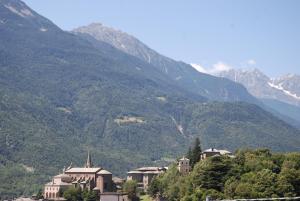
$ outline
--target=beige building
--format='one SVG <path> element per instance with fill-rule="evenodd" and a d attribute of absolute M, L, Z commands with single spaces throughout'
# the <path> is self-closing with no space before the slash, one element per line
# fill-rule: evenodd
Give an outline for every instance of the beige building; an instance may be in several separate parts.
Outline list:
<path fill-rule="evenodd" d="M 138 188 L 143 189 L 141 190 L 147 191 L 149 185 L 154 177 L 165 172 L 166 172 L 167 168 L 165 167 L 142 167 L 128 172 L 127 175 L 127 180 L 134 180 L 138 182 Z"/>
<path fill-rule="evenodd" d="M 178 170 L 180 173 L 185 175 L 189 173 L 191 168 L 190 165 L 190 160 L 188 158 L 184 157 L 180 159 L 179 158 L 178 165 Z"/>
<path fill-rule="evenodd" d="M 226 155 L 230 157 L 234 157 L 232 153 L 230 151 L 226 150 L 220 150 L 213 148 L 209 148 L 211 149 L 206 149 L 206 150 L 202 152 L 201 156 L 201 160 L 202 160 L 208 157 L 217 156 Z"/>
<path fill-rule="evenodd" d="M 74 167 L 74 168 L 70 166 L 69 168 L 63 170 L 63 173 L 53 177 L 52 181 L 45 185 L 44 194 L 44 199 L 55 200 L 60 200 L 62 197 L 63 191 L 69 187 L 79 187 L 82 189 L 93 190 L 99 192 L 99 193 L 112 192 L 113 190 L 112 173 L 100 167 L 93 167 L 91 159 L 89 152 L 87 161 L 84 167 Z"/>

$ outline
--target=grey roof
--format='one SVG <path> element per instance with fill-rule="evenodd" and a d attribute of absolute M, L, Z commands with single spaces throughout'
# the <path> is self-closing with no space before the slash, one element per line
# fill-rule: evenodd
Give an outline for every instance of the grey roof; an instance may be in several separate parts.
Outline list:
<path fill-rule="evenodd" d="M 99 174 L 112 174 L 112 173 L 104 169 L 103 169 L 98 172 L 96 173 Z"/>
<path fill-rule="evenodd" d="M 95 167 L 97 168 L 72 168 L 68 170 L 65 171 L 65 173 L 96 173 L 102 169 L 99 167 Z"/>
<path fill-rule="evenodd" d="M 60 181 L 58 182 L 54 182 L 56 183 L 50 182 L 45 185 L 47 186 L 68 186 L 73 184 L 69 183 L 68 183 Z"/>
<path fill-rule="evenodd" d="M 135 170 L 127 172 L 129 174 L 142 174 L 143 172 Z"/>
<path fill-rule="evenodd" d="M 142 171 L 155 171 L 163 168 L 165 167 L 142 167 L 135 170 Z"/>

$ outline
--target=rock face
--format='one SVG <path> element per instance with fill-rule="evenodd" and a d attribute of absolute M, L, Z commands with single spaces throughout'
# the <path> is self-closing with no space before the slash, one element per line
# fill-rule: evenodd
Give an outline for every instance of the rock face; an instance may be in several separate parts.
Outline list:
<path fill-rule="evenodd" d="M 122 51 L 128 54 L 136 57 L 149 64 L 160 72 L 174 81 L 182 88 L 193 93 L 206 97 L 213 100 L 226 101 L 244 101 L 252 103 L 256 103 L 259 102 L 247 92 L 244 87 L 237 83 L 232 82 L 226 79 L 222 79 L 196 71 L 193 67 L 185 63 L 176 61 L 162 55 L 153 50 L 134 37 L 124 32 L 107 27 L 99 23 L 94 23 L 87 26 L 79 27 L 72 32 L 92 42 L 98 48 L 97 42 L 105 42 Z"/>
<path fill-rule="evenodd" d="M 282 76 L 278 78 L 270 78 L 263 73 L 257 69 L 250 70 L 232 69 L 230 70 L 221 72 L 216 75 L 222 77 L 227 78 L 235 82 L 243 84 L 251 94 L 256 97 L 268 107 L 272 109 L 275 113 L 274 114 L 287 121 L 297 127 L 300 127 L 300 75 L 288 75 Z"/>
<path fill-rule="evenodd" d="M 273 99 L 293 105 L 300 106 L 300 76 L 296 75 L 288 75 L 273 79 L 270 78 L 257 69 L 249 70 L 239 70 L 230 69 L 232 70 L 220 72 L 217 76 L 224 77 L 244 85 L 252 95 L 262 99 Z"/>

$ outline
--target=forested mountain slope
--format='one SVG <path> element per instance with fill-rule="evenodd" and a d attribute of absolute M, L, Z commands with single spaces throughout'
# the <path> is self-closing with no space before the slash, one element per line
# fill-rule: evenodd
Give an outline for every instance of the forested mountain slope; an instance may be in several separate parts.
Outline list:
<path fill-rule="evenodd" d="M 106 43 L 102 43 L 102 48 L 95 47 L 89 42 L 73 34 L 63 31 L 51 22 L 29 8 L 20 0 L 0 0 L 0 163 L 0 185 L 1 195 L 8 197 L 31 193 L 61 168 L 70 164 L 82 166 L 88 149 L 92 152 L 94 164 L 108 169 L 117 175 L 123 175 L 128 169 L 141 165 L 154 164 L 163 157 L 175 157 L 184 152 L 195 136 L 203 137 L 203 147 L 213 146 L 234 149 L 240 146 L 265 146 L 277 151 L 300 150 L 299 131 L 279 120 L 255 105 L 237 102 L 227 103 L 210 102 L 205 98 L 182 87 L 150 64 L 123 52 Z"/>

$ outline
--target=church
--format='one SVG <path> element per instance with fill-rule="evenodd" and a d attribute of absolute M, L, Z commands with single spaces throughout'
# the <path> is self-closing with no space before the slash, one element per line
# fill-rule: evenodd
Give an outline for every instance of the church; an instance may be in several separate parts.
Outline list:
<path fill-rule="evenodd" d="M 70 187 L 79 187 L 82 189 L 97 191 L 100 195 L 101 194 L 113 191 L 112 173 L 100 167 L 93 167 L 91 157 L 89 151 L 88 153 L 87 160 L 84 167 L 74 167 L 73 168 L 71 164 L 68 168 L 63 168 L 63 173 L 55 176 L 52 179 L 52 181 L 46 184 L 44 190 L 44 198 L 50 200 L 59 200 L 63 199 L 63 191 Z"/>

